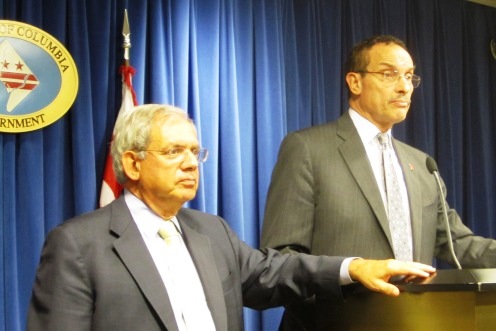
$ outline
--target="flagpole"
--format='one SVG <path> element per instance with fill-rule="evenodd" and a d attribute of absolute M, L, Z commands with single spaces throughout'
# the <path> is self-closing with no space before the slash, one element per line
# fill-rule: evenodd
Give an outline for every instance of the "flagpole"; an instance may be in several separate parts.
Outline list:
<path fill-rule="evenodd" d="M 122 100 L 117 119 L 125 113 L 131 110 L 137 103 L 136 95 L 132 85 L 132 77 L 135 72 L 134 68 L 130 65 L 130 50 L 131 46 L 130 35 L 130 31 L 127 11 L 125 8 L 124 15 L 124 19 L 122 32 L 123 40 L 124 58 L 119 70 L 122 77 Z M 112 159 L 110 153 L 108 153 L 104 170 L 104 172 L 101 192 L 100 195 L 100 208 L 108 204 L 120 196 L 123 188 L 117 181 L 112 165 Z"/>
<path fill-rule="evenodd" d="M 130 54 L 131 42 L 130 35 L 131 35 L 129 22 L 128 17 L 127 9 L 124 9 L 123 29 L 122 30 L 123 42 L 122 46 L 124 50 L 124 56 L 123 63 L 120 69 L 123 79 L 129 90 L 131 91 L 133 104 L 137 106 L 137 98 L 134 90 L 132 87 L 131 77 L 135 75 L 135 70 L 130 64 Z"/>
<path fill-rule="evenodd" d="M 124 65 L 127 66 L 129 65 L 130 57 L 131 40 L 130 39 L 130 30 L 128 18 L 127 9 L 125 9 L 124 12 L 124 19 L 122 32 L 123 38 L 123 44 L 122 46 L 124 50 Z"/>

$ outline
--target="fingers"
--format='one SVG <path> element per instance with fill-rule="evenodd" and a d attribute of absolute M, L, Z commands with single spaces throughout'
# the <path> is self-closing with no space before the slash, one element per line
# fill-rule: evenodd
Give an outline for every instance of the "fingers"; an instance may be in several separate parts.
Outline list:
<path fill-rule="evenodd" d="M 432 267 L 432 266 L 416 262 L 407 262 L 414 265 L 413 266 L 419 269 L 429 273 L 430 274 L 436 272 L 436 268 Z"/>
<path fill-rule="evenodd" d="M 395 260 L 388 260 L 388 269 L 391 276 L 403 275 L 404 276 L 428 277 L 437 270 L 431 266 L 416 262 L 407 262 Z"/>
<path fill-rule="evenodd" d="M 380 285 L 377 289 L 376 292 L 382 293 L 390 296 L 394 296 L 395 297 L 400 295 L 400 290 L 396 286 L 384 281 L 380 281 L 379 284 Z"/>
<path fill-rule="evenodd" d="M 369 283 L 364 279 L 362 283 L 364 286 L 373 291 L 385 294 L 391 296 L 398 296 L 400 293 L 399 289 L 394 285 L 384 280 L 378 278 L 376 279 L 371 279 Z"/>
<path fill-rule="evenodd" d="M 403 280 L 406 282 L 410 282 L 417 278 L 422 277 L 420 278 L 425 278 L 429 277 L 436 272 L 436 269 L 431 266 L 426 265 L 424 264 L 413 262 L 402 262 L 398 261 L 398 262 L 403 263 L 403 268 L 407 268 L 409 273 L 405 276 Z M 403 271 L 401 274 L 404 275 Z"/>
<path fill-rule="evenodd" d="M 357 259 L 350 262 L 349 269 L 349 273 L 352 279 L 358 281 L 371 290 L 393 296 L 399 296 L 399 288 L 387 282 L 394 276 L 404 276 L 407 278 L 424 277 L 424 278 L 435 272 L 435 268 L 427 265 L 415 262 L 407 262 L 395 260 L 373 260 Z"/>

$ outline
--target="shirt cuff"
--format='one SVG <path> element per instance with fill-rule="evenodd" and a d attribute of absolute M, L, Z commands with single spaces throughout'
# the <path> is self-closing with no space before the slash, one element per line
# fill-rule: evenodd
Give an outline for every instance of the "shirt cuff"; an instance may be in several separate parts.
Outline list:
<path fill-rule="evenodd" d="M 349 274 L 349 265 L 352 260 L 358 259 L 358 257 L 351 257 L 343 260 L 343 261 L 340 268 L 340 277 L 339 282 L 341 286 L 348 285 L 356 282 L 351 279 L 351 278 Z"/>

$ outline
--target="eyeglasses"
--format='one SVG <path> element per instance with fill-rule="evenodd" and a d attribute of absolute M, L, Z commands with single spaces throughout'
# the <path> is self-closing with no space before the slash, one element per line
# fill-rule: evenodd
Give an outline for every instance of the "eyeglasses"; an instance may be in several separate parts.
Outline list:
<path fill-rule="evenodd" d="M 200 164 L 206 161 L 208 157 L 208 150 L 205 148 L 198 148 L 190 149 L 183 147 L 178 146 L 165 150 L 143 150 L 146 152 L 153 152 L 165 157 L 171 160 L 176 161 L 183 160 L 188 152 L 192 153 L 193 155 Z"/>
<path fill-rule="evenodd" d="M 383 71 L 374 72 L 366 71 L 357 71 L 357 73 L 362 73 L 377 74 L 382 75 L 382 81 L 388 83 L 392 84 L 396 84 L 399 80 L 402 77 L 406 79 L 415 89 L 419 86 L 421 79 L 419 76 L 412 73 L 406 73 L 402 75 L 396 70 L 385 70 Z"/>

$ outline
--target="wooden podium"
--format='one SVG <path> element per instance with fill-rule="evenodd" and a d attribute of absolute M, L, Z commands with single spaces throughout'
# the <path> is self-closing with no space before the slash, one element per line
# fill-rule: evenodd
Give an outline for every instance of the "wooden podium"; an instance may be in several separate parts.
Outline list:
<path fill-rule="evenodd" d="M 398 282 L 397 285 L 403 293 L 398 297 L 390 297 L 359 288 L 350 295 L 345 303 L 331 303 L 332 325 L 320 325 L 319 330 L 393 330 L 397 331 L 440 330 L 458 330 L 462 331 L 481 330 L 496 330 L 496 269 L 466 269 L 464 270 L 438 270 L 437 273 L 425 280 L 408 283 Z"/>

